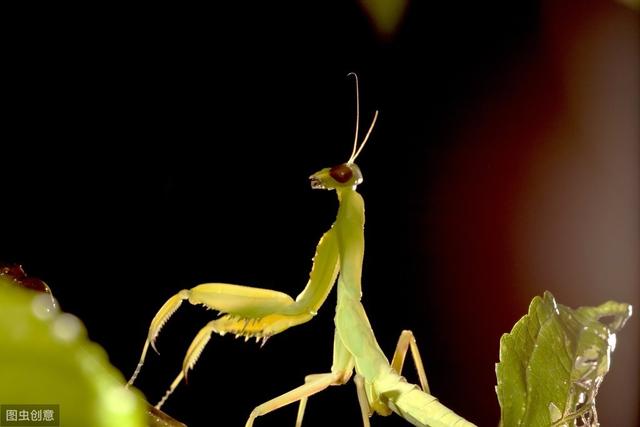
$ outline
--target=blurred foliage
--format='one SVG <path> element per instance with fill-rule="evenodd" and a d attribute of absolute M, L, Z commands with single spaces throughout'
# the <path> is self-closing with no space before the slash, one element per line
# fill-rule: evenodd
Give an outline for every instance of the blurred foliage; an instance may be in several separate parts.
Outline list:
<path fill-rule="evenodd" d="M 595 405 L 595 398 L 599 387 L 610 367 L 611 353 L 615 349 L 616 335 L 631 315 L 631 305 L 609 301 L 597 307 L 582 307 L 575 310 L 557 303 L 548 291 L 542 298 L 536 296 L 531 302 L 528 313 L 516 323 L 511 332 L 502 336 L 500 343 L 500 362 L 496 365 L 498 399 L 501 407 L 501 422 L 503 426 L 598 426 Z"/>
<path fill-rule="evenodd" d="M 636 11 L 640 10 L 640 0 L 617 0 L 621 3 Z"/>
<path fill-rule="evenodd" d="M 47 404 L 59 405 L 60 425 L 71 427 L 140 427 L 146 425 L 144 400 L 139 392 L 124 388 L 125 381 L 119 371 L 109 364 L 107 355 L 101 347 L 89 340 L 82 322 L 71 314 L 58 312 L 49 293 L 40 293 L 16 285 L 16 280 L 9 275 L 0 275 L 0 379 L 0 404 Z"/>
<path fill-rule="evenodd" d="M 409 0 L 359 0 L 361 6 L 370 19 L 372 24 L 378 35 L 384 38 L 388 38 L 394 35 L 399 28 L 409 4 Z"/>

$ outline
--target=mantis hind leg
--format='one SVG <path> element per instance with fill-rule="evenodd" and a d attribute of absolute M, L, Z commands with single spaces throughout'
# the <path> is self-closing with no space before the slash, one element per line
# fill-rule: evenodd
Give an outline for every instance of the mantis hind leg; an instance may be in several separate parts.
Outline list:
<path fill-rule="evenodd" d="M 391 366 L 396 373 L 400 375 L 402 371 L 406 355 L 409 348 L 411 349 L 411 353 L 418 375 L 422 390 L 427 393 L 430 393 L 429 387 L 425 370 L 415 338 L 411 330 L 403 330 L 400 336 L 392 359 Z"/>

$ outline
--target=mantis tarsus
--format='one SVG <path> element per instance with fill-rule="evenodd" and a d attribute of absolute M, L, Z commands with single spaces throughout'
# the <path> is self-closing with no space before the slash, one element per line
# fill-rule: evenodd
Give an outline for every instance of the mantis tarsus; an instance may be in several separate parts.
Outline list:
<path fill-rule="evenodd" d="M 358 146 L 359 104 L 357 76 L 352 73 L 356 80 L 356 127 L 352 152 L 348 161 L 336 166 L 322 169 L 309 177 L 312 189 L 336 190 L 339 202 L 339 208 L 335 222 L 319 241 L 307 285 L 294 301 L 289 295 L 272 290 L 221 283 L 201 284 L 189 290 L 183 290 L 168 300 L 160 309 L 152 321 L 139 363 L 129 383 L 133 383 L 142 367 L 149 345 L 155 349 L 155 341 L 163 325 L 185 300 L 195 305 L 200 304 L 223 313 L 222 317 L 212 321 L 199 331 L 189 348 L 184 360 L 182 369 L 157 407 L 161 406 L 194 365 L 214 332 L 220 335 L 228 333 L 263 341 L 289 328 L 309 321 L 323 304 L 337 279 L 337 301 L 332 366 L 330 372 L 308 375 L 304 384 L 256 407 L 250 414 L 245 427 L 251 427 L 256 418 L 288 404 L 299 401 L 296 427 L 301 426 L 308 397 L 332 385 L 343 385 L 350 379 L 355 368 L 355 382 L 364 425 L 369 426 L 369 417 L 375 412 L 381 415 L 388 415 L 393 411 L 416 426 L 446 427 L 451 426 L 474 426 L 444 406 L 430 394 L 425 372 L 416 342 L 411 331 L 405 330 L 400 336 L 391 364 L 378 345 L 361 301 L 361 278 L 364 247 L 364 201 L 356 189 L 363 179 L 359 167 L 354 163 L 368 140 L 378 115 L 377 110 L 364 140 Z M 400 376 L 406 354 L 409 348 L 418 372 L 421 387 L 410 383 Z"/>

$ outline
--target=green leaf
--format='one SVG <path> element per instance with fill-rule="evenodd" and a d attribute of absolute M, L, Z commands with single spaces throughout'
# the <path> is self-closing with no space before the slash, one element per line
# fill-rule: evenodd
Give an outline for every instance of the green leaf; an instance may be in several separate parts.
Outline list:
<path fill-rule="evenodd" d="M 542 298 L 535 296 L 530 305 L 528 314 L 517 322 L 510 333 L 502 336 L 500 343 L 500 362 L 496 365 L 497 385 L 496 389 L 501 409 L 501 425 L 505 427 L 574 426 L 577 420 L 586 425 L 597 425 L 597 415 L 595 405 L 595 397 L 603 378 L 609 369 L 611 354 L 615 347 L 616 335 L 631 314 L 631 305 L 609 301 L 597 307 L 582 307 L 577 310 L 558 304 L 548 291 Z"/>
<path fill-rule="evenodd" d="M 15 280 L 0 274 L 0 404 L 5 405 L 58 405 L 60 425 L 72 427 L 142 427 L 147 425 L 144 397 L 135 389 L 126 389 L 123 376 L 109 362 L 105 351 L 97 344 L 88 339 L 84 325 L 73 315 L 58 311 L 49 293 L 39 293 L 17 286 Z"/>

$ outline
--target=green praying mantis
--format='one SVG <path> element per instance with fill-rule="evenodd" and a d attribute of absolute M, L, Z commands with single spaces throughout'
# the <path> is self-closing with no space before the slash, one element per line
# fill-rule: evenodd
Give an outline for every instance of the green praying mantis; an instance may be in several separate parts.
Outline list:
<path fill-rule="evenodd" d="M 356 84 L 356 122 L 353 149 L 347 162 L 318 171 L 309 177 L 312 189 L 334 190 L 338 196 L 339 206 L 335 222 L 321 238 L 317 246 L 308 283 L 295 300 L 286 294 L 273 290 L 222 283 L 205 283 L 188 290 L 182 290 L 167 301 L 153 318 L 138 366 L 128 383 L 133 384 L 143 365 L 150 344 L 155 349 L 155 341 L 162 327 L 185 300 L 194 305 L 201 305 L 221 312 L 221 317 L 210 322 L 200 330 L 187 350 L 182 369 L 156 407 L 160 408 L 197 361 L 213 333 L 224 335 L 228 333 L 265 342 L 268 338 L 289 328 L 311 320 L 323 304 L 337 279 L 337 301 L 333 350 L 333 362 L 330 372 L 308 375 L 302 385 L 254 408 L 244 426 L 251 427 L 257 418 L 286 405 L 300 402 L 295 427 L 301 427 L 308 397 L 333 385 L 347 384 L 353 374 L 364 427 L 370 425 L 369 418 L 374 412 L 385 416 L 395 412 L 413 425 L 439 427 L 468 427 L 475 426 L 440 403 L 430 392 L 425 371 L 413 333 L 408 330 L 401 332 L 391 364 L 379 346 L 361 301 L 361 282 L 364 247 L 364 200 L 356 190 L 363 180 L 362 172 L 355 162 L 369 138 L 378 116 L 377 110 L 365 137 L 359 145 L 359 93 L 357 76 L 351 72 Z M 406 353 L 410 349 L 418 374 L 420 387 L 408 382 L 401 375 Z"/>

